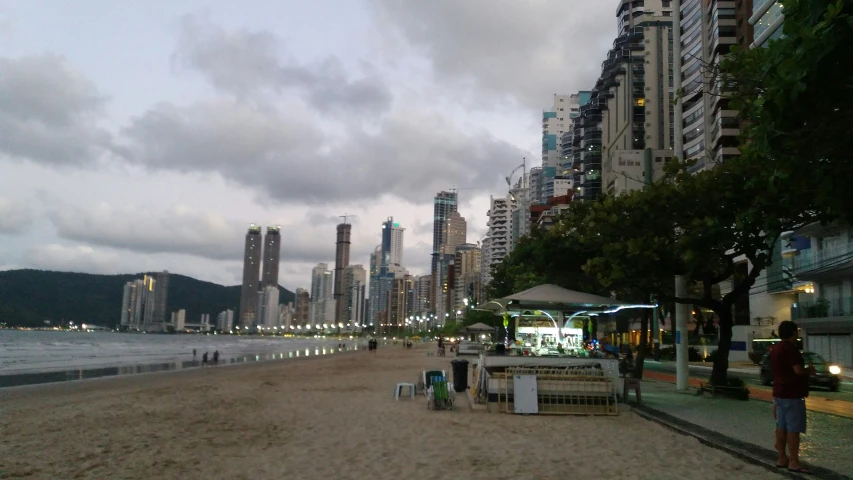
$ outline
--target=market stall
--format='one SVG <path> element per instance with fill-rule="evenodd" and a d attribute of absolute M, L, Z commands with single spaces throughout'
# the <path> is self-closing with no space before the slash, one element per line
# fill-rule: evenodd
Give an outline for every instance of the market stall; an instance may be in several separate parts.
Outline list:
<path fill-rule="evenodd" d="M 507 355 L 480 355 L 477 372 L 477 400 L 490 405 L 490 410 L 494 411 L 492 404 L 510 404 L 515 401 L 510 377 L 523 370 L 537 379 L 548 384 L 548 391 L 539 395 L 541 413 L 613 414 L 612 401 L 622 394 L 622 382 L 618 381 L 618 358 L 608 358 L 601 352 L 590 349 L 589 342 L 584 341 L 584 331 L 593 317 L 609 318 L 609 314 L 625 309 L 654 307 L 654 305 L 637 305 L 615 299 L 566 289 L 555 285 L 545 284 L 482 305 L 479 309 L 490 311 L 503 317 L 505 340 L 510 349 Z M 595 398 L 587 391 L 575 391 L 578 385 L 589 385 L 591 380 L 597 383 Z M 514 323 L 514 338 L 509 338 L 510 322 Z"/>

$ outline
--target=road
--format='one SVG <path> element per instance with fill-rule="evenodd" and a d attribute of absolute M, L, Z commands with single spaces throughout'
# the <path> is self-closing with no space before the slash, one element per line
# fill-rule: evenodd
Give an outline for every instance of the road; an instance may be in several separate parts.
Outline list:
<path fill-rule="evenodd" d="M 843 381 L 839 392 L 832 392 L 827 390 L 816 388 L 810 391 L 810 397 L 825 398 L 850 402 L 853 402 L 853 384 L 848 381 Z M 751 389 L 756 388 L 770 390 L 772 388 L 761 385 L 756 366 L 756 373 L 749 373 L 729 370 L 728 376 L 741 378 L 747 385 Z M 664 362 L 660 363 L 647 361 L 644 368 L 655 371 L 674 374 L 676 370 L 674 362 Z M 690 377 L 698 377 L 705 378 L 710 377 L 711 367 L 702 365 L 690 365 Z"/>

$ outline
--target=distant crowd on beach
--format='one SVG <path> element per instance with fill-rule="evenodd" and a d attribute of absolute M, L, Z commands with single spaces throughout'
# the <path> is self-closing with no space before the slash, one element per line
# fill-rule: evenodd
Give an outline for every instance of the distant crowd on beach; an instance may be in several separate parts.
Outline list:
<path fill-rule="evenodd" d="M 208 352 L 204 352 L 202 356 L 201 367 L 207 367 L 209 362 L 209 356 Z M 214 366 L 218 365 L 220 355 L 218 350 L 215 350 L 212 357 L 212 365 Z M 193 357 L 193 361 L 196 362 L 197 356 L 197 350 L 193 348 L 192 353 Z"/>

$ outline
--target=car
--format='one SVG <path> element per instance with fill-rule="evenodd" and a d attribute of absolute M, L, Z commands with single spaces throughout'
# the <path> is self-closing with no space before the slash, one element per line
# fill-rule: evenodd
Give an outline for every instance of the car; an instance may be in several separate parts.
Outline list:
<path fill-rule="evenodd" d="M 826 388 L 832 391 L 838 391 L 840 386 L 840 369 L 838 366 L 829 364 L 818 354 L 811 352 L 802 352 L 807 366 L 811 360 L 817 374 L 809 377 L 809 387 L 821 387 Z M 760 372 L 761 384 L 768 386 L 773 384 L 773 375 L 770 363 L 770 352 L 769 351 L 763 356 L 761 363 Z"/>

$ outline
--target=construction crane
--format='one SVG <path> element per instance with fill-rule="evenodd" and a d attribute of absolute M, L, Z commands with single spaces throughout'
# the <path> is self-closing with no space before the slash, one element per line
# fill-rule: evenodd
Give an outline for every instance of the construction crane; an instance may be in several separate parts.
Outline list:
<path fill-rule="evenodd" d="M 347 221 L 348 218 L 356 218 L 359 216 L 345 213 L 344 215 L 338 217 L 343 219 L 343 223 L 345 224 L 349 223 Z"/>

